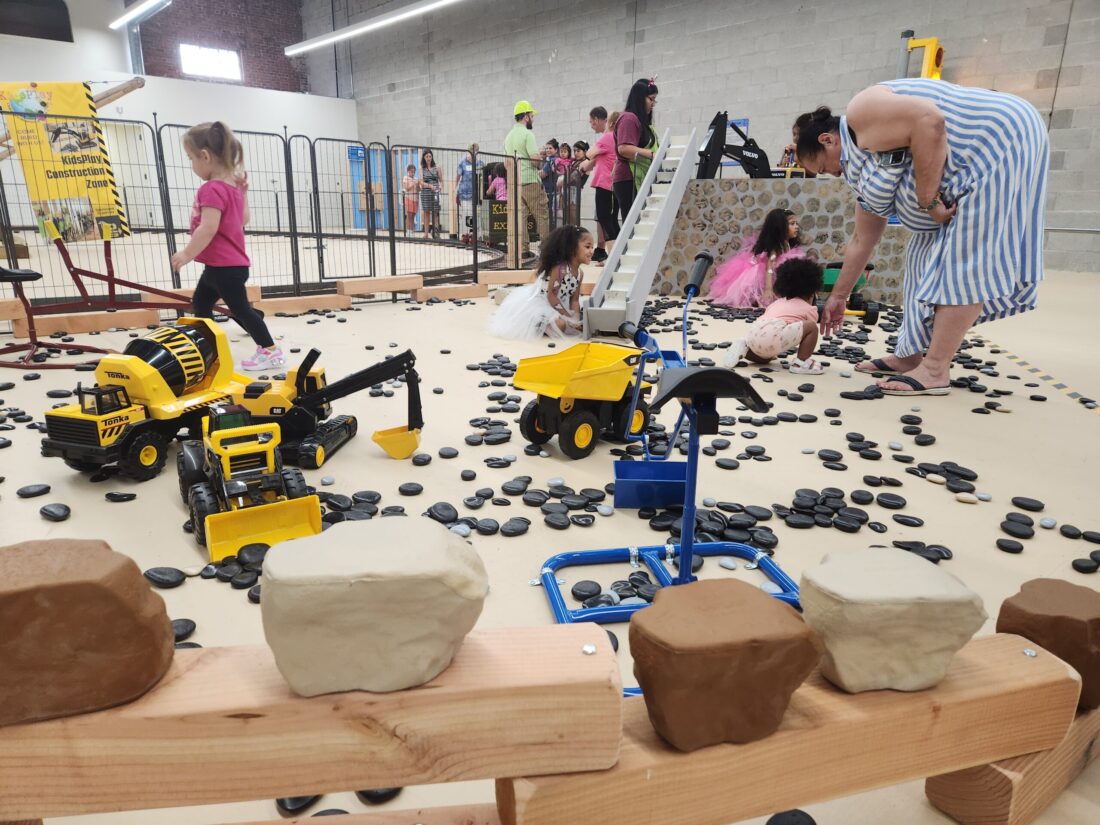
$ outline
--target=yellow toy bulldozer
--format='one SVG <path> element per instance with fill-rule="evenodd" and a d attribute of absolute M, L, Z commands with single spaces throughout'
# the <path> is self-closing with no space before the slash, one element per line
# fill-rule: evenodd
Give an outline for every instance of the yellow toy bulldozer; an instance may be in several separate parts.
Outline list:
<path fill-rule="evenodd" d="M 272 545 L 284 540 L 319 534 L 322 529 L 320 504 L 317 495 L 311 495 L 301 470 L 283 467 L 279 452 L 281 428 L 275 423 L 253 424 L 248 410 L 240 405 L 214 406 L 202 423 L 203 441 L 185 441 L 176 458 L 180 493 L 189 510 L 193 534 L 200 546 L 207 546 L 212 563 L 234 554 L 243 546 L 254 542 Z"/>
<path fill-rule="evenodd" d="M 193 439 L 201 438 L 203 421 L 212 405 L 239 404 L 248 410 L 255 422 L 275 422 L 281 426 L 281 454 L 284 462 L 316 470 L 358 431 L 355 417 L 343 415 L 330 418 L 332 401 L 404 374 L 409 392 L 409 425 L 376 433 L 375 440 L 394 458 L 407 458 L 417 448 L 422 421 L 415 357 L 410 350 L 327 385 L 323 368 L 315 366 L 321 352 L 314 349 L 282 379 L 257 380 L 235 373 L 226 335 L 212 319 L 184 317 L 130 342 L 122 354 L 107 354 L 96 364 L 96 387 L 78 387 L 79 401 L 46 412 L 47 434 L 41 446 L 42 455 L 60 457 L 73 469 L 90 472 L 115 462 L 123 474 L 142 481 L 157 476 L 166 462 L 168 445 L 182 429 Z"/>

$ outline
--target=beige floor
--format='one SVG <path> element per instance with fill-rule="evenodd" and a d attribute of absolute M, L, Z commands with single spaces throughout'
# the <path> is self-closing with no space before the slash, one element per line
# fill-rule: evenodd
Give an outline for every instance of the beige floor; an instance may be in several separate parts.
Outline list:
<path fill-rule="evenodd" d="M 1100 457 L 1100 416 L 1051 389 L 1027 390 L 1006 376 L 1019 372 L 1002 356 L 993 355 L 1003 375 L 990 385 L 1017 390 L 1006 402 L 1013 414 L 975 417 L 968 411 L 985 398 L 957 392 L 948 397 L 854 402 L 838 399 L 838 392 L 868 384 L 861 376 L 842 378 L 836 365 L 799 404 L 776 396 L 807 379 L 775 372 L 775 383 L 757 386 L 781 410 L 820 413 L 828 405 L 844 409 L 844 426 L 789 424 L 764 429 L 757 440 L 776 458 L 772 463 L 746 462 L 737 472 L 723 472 L 704 459 L 698 494 L 758 504 L 789 501 L 795 487 L 837 485 L 848 491 L 859 487 L 862 473 L 891 474 L 903 479 L 909 512 L 927 519 L 922 529 L 892 526 L 886 538 L 918 538 L 951 546 L 956 557 L 944 565 L 984 597 L 989 614 L 1026 579 L 1053 575 L 1096 588 L 1100 580 L 1074 573 L 1069 562 L 1093 548 L 1042 530 L 1019 557 L 1002 554 L 993 547 L 1010 496 L 1031 495 L 1047 501 L 1047 514 L 1085 529 L 1100 529 L 1094 469 Z M 310 326 L 303 317 L 270 319 L 284 346 L 320 347 L 331 380 L 386 355 L 390 341 L 417 352 L 424 389 L 424 451 L 454 444 L 461 456 L 420 468 L 386 458 L 369 439 L 369 431 L 403 422 L 405 398 L 371 399 L 364 394 L 337 402 L 337 410 L 358 414 L 363 432 L 322 470 L 307 474 L 315 484 L 324 473 L 336 476 L 336 491 L 379 489 L 385 503 L 402 503 L 415 515 L 439 499 L 458 503 L 476 487 L 498 485 L 518 474 L 531 474 L 537 486 L 560 474 L 572 487 L 601 486 L 613 477 L 606 446 L 584 461 L 570 462 L 552 448 L 550 459 L 524 458 L 520 436 L 502 447 L 466 447 L 467 420 L 484 412 L 486 391 L 475 388 L 483 374 L 465 371 L 464 365 L 502 351 L 515 358 L 549 352 L 545 343 L 514 343 L 488 338 L 483 331 L 492 303 L 485 301 L 461 307 L 443 303 L 412 312 L 407 305 L 368 305 L 341 324 L 329 319 Z M 65 536 L 102 537 L 145 567 L 157 565 L 191 566 L 203 562 L 197 546 L 179 529 L 186 517 L 171 473 L 139 486 L 117 480 L 94 486 L 56 460 L 38 458 L 36 434 L 16 429 L 12 447 L 0 453 L 0 522 L 4 541 Z M 1084 393 L 1100 398 L 1100 361 L 1093 319 L 1100 285 L 1096 275 L 1053 274 L 1043 288 L 1038 312 L 980 329 L 990 339 Z M 479 625 L 485 627 L 547 623 L 552 620 L 541 591 L 527 586 L 543 559 L 557 551 L 653 542 L 658 536 L 629 512 L 620 511 L 587 530 L 575 527 L 561 534 L 536 525 L 521 539 L 474 537 L 490 574 L 492 589 Z M 920 481 L 889 460 L 874 465 L 853 457 L 846 473 L 830 472 L 801 448 L 843 448 L 843 433 L 855 429 L 880 442 L 903 440 L 897 417 L 920 405 L 926 431 L 939 437 L 934 447 L 909 449 L 920 460 L 953 460 L 975 469 L 994 502 L 974 507 L 957 503 L 940 487 Z M 194 579 L 177 589 L 162 592 L 172 618 L 190 617 L 199 624 L 194 640 L 205 645 L 262 644 L 259 609 L 222 584 Z M 822 825 L 879 825 L 884 822 L 929 825 L 948 821 L 925 803 L 920 782 L 806 807 Z M 65 820 L 83 825 L 230 822 L 276 817 L 272 801 L 261 801 L 150 813 L 109 814 Z M 852 536 L 825 529 L 794 533 L 779 523 L 777 560 L 794 578 L 830 550 L 873 543 L 871 534 Z M 1100 763 L 1095 763 L 1038 822 L 1042 825 L 1095 825 L 1100 809 Z M 14 371 L 2 371 L 0 380 L 17 382 L 14 390 L 1 393 L 3 406 L 18 405 L 37 415 L 47 408 L 46 389 L 74 386 L 77 374 L 46 371 L 40 381 L 25 384 Z M 491 782 L 407 789 L 390 807 L 394 809 L 492 799 Z M 51 524 L 38 517 L 38 508 L 49 500 L 70 503 L 74 513 L 67 523 Z M 54 490 L 45 499 L 17 500 L 14 489 L 32 482 L 49 482 Z M 482 459 L 510 452 L 521 456 L 511 470 L 487 470 Z M 703 340 L 722 341 L 735 333 L 728 324 L 713 322 L 700 330 Z M 102 495 L 109 489 L 134 490 L 140 497 L 131 504 L 105 504 Z M 420 480 L 426 490 L 419 499 L 400 499 L 395 488 L 404 480 Z M 518 503 L 507 509 L 487 505 L 478 516 L 536 515 Z M 326 796 L 323 806 L 363 810 L 350 794 Z M 618 626 L 624 681 L 632 680 L 625 627 Z M 623 571 L 588 568 L 582 575 L 606 582 Z M 126 334 L 104 335 L 89 340 L 123 346 Z M 477 469 L 477 481 L 460 483 L 460 468 Z M 732 575 L 708 561 L 702 576 Z M 1028 391 L 1049 396 L 1046 404 L 1025 400 Z M 238 357 L 249 351 L 246 340 L 233 344 Z M 869 352 L 878 353 L 883 333 L 877 332 Z M 758 582 L 742 569 L 732 574 Z"/>

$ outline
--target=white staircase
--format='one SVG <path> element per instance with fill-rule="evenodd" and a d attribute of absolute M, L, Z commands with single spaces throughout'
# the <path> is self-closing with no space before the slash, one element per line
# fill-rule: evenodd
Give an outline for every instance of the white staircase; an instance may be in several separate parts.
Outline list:
<path fill-rule="evenodd" d="M 637 323 L 649 294 L 684 194 L 695 170 L 698 150 L 695 129 L 686 137 L 671 137 L 667 129 L 661 138 L 656 154 L 591 295 L 583 308 L 584 336 L 588 338 L 603 334 L 615 335 L 623 322 Z"/>

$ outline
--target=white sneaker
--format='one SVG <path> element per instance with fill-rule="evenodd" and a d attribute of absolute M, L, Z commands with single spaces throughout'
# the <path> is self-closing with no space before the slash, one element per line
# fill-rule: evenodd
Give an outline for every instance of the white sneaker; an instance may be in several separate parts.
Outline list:
<path fill-rule="evenodd" d="M 793 374 L 820 375 L 825 372 L 825 368 L 817 362 L 811 357 L 803 361 L 794 356 L 790 360 L 789 372 Z"/>
<path fill-rule="evenodd" d="M 749 349 L 746 338 L 740 338 L 734 340 L 727 351 L 723 362 L 725 367 L 732 370 L 745 356 Z"/>
<path fill-rule="evenodd" d="M 258 372 L 285 367 L 286 361 L 284 355 L 279 347 L 268 349 L 258 346 L 252 358 L 246 359 L 241 362 L 241 367 L 246 371 L 254 371 Z"/>

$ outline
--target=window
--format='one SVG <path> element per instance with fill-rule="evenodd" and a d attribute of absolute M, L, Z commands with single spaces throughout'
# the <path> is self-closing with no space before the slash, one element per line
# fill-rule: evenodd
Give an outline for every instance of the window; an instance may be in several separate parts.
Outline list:
<path fill-rule="evenodd" d="M 236 51 L 203 47 L 189 44 L 180 44 L 181 67 L 183 74 L 241 81 L 240 57 Z"/>

